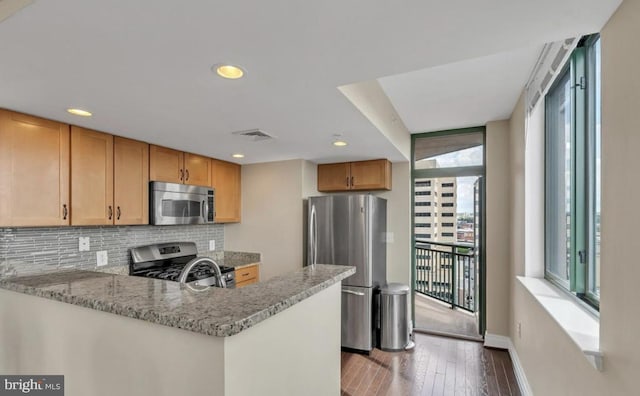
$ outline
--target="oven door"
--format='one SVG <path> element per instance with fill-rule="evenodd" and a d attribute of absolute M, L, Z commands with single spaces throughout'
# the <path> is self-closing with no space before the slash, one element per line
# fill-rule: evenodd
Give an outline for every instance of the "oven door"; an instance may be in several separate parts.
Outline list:
<path fill-rule="evenodd" d="M 158 225 L 200 224 L 210 222 L 207 217 L 209 201 L 206 195 L 181 192 L 161 191 L 156 190 L 152 191 L 151 208 L 151 224 Z"/>

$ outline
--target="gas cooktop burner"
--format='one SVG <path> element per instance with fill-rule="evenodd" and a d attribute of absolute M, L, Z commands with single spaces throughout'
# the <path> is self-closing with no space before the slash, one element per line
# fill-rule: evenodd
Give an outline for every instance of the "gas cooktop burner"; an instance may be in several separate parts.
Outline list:
<path fill-rule="evenodd" d="M 151 245 L 131 249 L 131 254 L 130 275 L 173 281 L 178 281 L 181 273 L 183 269 L 188 263 L 197 258 L 197 252 L 195 243 L 187 242 L 176 242 Z M 217 278 L 215 271 L 211 266 L 205 263 L 200 263 L 190 270 L 186 282 L 192 282 L 203 279 L 212 278 Z M 219 266 L 222 276 L 227 284 L 227 287 L 234 287 L 235 283 L 235 272 L 233 267 L 223 266 Z"/>
<path fill-rule="evenodd" d="M 185 265 L 173 265 L 175 266 L 166 267 L 159 269 L 155 268 L 147 271 L 142 271 L 136 275 L 166 280 L 177 281 Z M 216 276 L 212 267 L 205 264 L 198 264 L 191 270 L 187 279 L 187 282 L 203 279 Z M 234 270 L 233 268 L 225 266 L 220 266 L 221 273 L 224 274 Z"/>

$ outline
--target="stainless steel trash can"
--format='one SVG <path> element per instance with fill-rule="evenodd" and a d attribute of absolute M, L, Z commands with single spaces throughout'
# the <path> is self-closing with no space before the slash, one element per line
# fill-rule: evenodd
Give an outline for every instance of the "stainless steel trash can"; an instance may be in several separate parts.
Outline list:
<path fill-rule="evenodd" d="M 398 351 L 406 349 L 411 343 L 407 307 L 410 288 L 406 285 L 398 283 L 389 283 L 380 288 L 380 349 L 388 351 Z"/>

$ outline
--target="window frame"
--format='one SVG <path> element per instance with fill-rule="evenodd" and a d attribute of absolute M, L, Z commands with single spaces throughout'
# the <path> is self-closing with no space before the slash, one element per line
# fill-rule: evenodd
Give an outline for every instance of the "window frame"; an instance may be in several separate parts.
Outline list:
<path fill-rule="evenodd" d="M 545 261 L 544 270 L 545 278 L 556 285 L 570 292 L 594 308 L 599 310 L 599 296 L 591 292 L 589 285 L 591 266 L 595 266 L 595 240 L 594 236 L 596 187 L 595 182 L 595 150 L 594 145 L 596 129 L 595 124 L 595 106 L 597 102 L 595 94 L 595 71 L 589 61 L 589 55 L 600 37 L 596 34 L 583 38 L 570 56 L 569 60 L 558 75 L 545 96 L 545 189 L 544 193 L 545 211 Z M 556 174 L 561 170 L 552 168 L 549 145 L 555 143 L 548 137 L 551 133 L 548 96 L 556 90 L 566 76 L 569 72 L 570 96 L 570 132 L 571 136 L 570 183 L 570 228 L 568 269 L 569 273 L 568 281 L 547 270 L 550 261 L 549 238 L 553 235 L 548 228 L 551 222 L 548 205 L 551 201 L 550 180 L 551 174 Z"/>

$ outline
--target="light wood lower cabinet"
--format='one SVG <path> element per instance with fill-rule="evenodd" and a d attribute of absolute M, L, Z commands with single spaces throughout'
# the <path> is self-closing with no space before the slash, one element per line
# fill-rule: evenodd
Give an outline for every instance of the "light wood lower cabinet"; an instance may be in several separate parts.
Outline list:
<path fill-rule="evenodd" d="M 114 137 L 114 197 L 115 213 L 114 224 L 122 225 L 148 224 L 149 212 L 149 145 L 146 143 L 119 137 Z"/>
<path fill-rule="evenodd" d="M 60 226 L 69 224 L 69 125 L 5 110 L 0 110 L 0 226 Z"/>
<path fill-rule="evenodd" d="M 241 169 L 240 165 L 220 160 L 212 159 L 211 185 L 215 190 L 215 222 L 220 223 L 225 223 L 240 222 L 241 218 Z"/>
<path fill-rule="evenodd" d="M 236 284 L 236 288 L 243 287 L 255 283 L 259 281 L 259 264 L 253 264 L 235 270 Z"/>
<path fill-rule="evenodd" d="M 113 224 L 115 213 L 113 201 L 113 136 L 111 135 L 79 127 L 72 126 L 71 131 L 71 225 L 104 225 Z"/>

